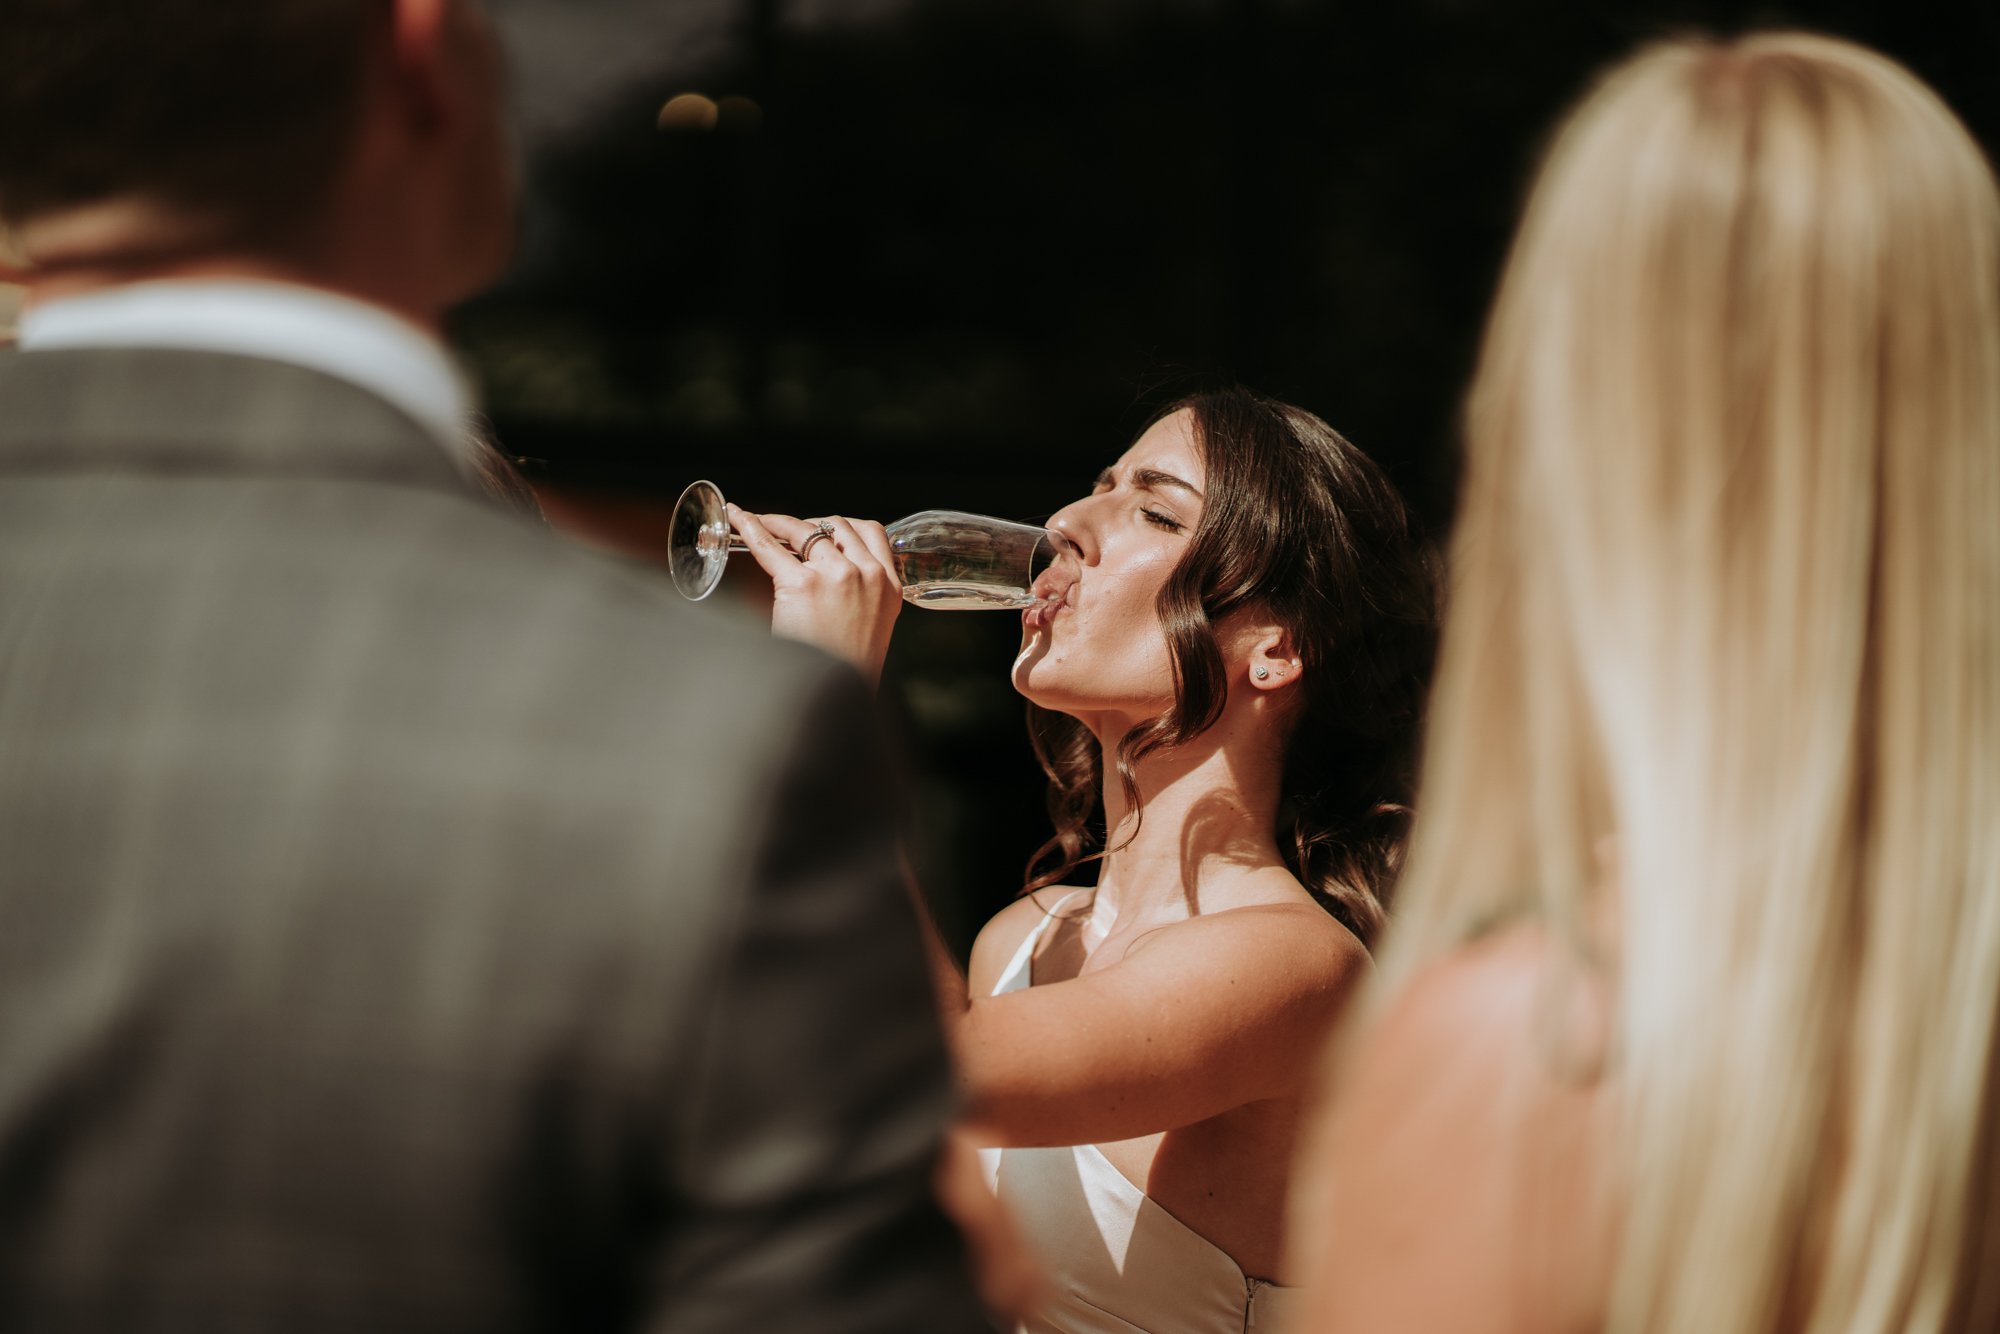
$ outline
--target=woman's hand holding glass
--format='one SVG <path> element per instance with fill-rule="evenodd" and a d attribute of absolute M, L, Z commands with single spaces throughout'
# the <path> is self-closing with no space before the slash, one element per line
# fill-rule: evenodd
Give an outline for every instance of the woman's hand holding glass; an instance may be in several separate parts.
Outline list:
<path fill-rule="evenodd" d="M 904 602 L 903 585 L 885 528 L 877 522 L 835 516 L 815 521 L 779 514 L 755 514 L 731 504 L 726 508 L 730 523 L 750 554 L 773 580 L 773 633 L 811 644 L 856 666 L 872 684 L 880 677 L 895 622 Z"/>

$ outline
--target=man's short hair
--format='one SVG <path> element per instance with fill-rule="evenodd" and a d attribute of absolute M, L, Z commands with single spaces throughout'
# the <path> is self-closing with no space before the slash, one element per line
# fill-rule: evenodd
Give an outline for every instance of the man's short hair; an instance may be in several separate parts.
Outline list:
<path fill-rule="evenodd" d="M 392 0 L 0 0 L 0 219 L 16 226 L 51 211 L 111 198 L 142 196 L 257 230 L 288 226 L 308 215 L 340 166 L 358 112 L 369 31 L 389 23 Z"/>

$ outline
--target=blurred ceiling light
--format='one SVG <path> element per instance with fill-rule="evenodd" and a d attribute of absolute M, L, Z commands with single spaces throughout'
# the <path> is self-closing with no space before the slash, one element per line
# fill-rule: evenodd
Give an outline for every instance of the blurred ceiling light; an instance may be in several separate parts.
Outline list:
<path fill-rule="evenodd" d="M 677 95 L 667 101 L 660 110 L 657 123 L 659 130 L 667 132 L 705 132 L 715 129 L 719 118 L 718 103 L 701 94 L 690 92 Z"/>
<path fill-rule="evenodd" d="M 748 96 L 732 95 L 721 98 L 715 105 L 721 127 L 728 130 L 750 132 L 757 130 L 762 124 L 764 113 L 760 105 Z"/>

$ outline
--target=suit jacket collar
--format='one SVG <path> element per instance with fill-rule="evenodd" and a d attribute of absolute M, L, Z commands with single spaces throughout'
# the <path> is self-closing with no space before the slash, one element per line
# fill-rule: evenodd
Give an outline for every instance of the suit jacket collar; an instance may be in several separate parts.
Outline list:
<path fill-rule="evenodd" d="M 0 472 L 123 471 L 313 475 L 428 487 L 474 494 L 428 429 L 389 403 L 342 380 L 286 363 L 210 352 L 163 349 L 79 349 L 0 353 Z"/>
<path fill-rule="evenodd" d="M 115 284 L 42 302 L 20 315 L 19 346 L 26 351 L 118 347 L 177 348 L 285 361 L 343 379 L 394 404 L 432 429 L 451 458 L 460 462 L 466 447 L 464 423 L 473 405 L 464 380 L 441 341 L 395 313 L 366 301 L 312 286 L 263 279 L 179 278 Z"/>

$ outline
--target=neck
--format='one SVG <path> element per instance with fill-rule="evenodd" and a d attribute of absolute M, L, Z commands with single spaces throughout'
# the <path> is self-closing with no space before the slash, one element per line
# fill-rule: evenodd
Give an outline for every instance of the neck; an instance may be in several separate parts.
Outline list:
<path fill-rule="evenodd" d="M 1233 698 L 1213 727 L 1184 746 L 1157 750 L 1134 765 L 1141 810 L 1129 804 L 1116 765 L 1115 748 L 1130 724 L 1124 720 L 1093 727 L 1105 756 L 1101 778 L 1110 852 L 1101 865 L 1097 894 L 1098 916 L 1176 918 L 1214 908 L 1202 898 L 1223 877 L 1283 864 L 1275 838 L 1281 779 L 1281 738 L 1261 699 Z"/>
<path fill-rule="evenodd" d="M 400 281 L 383 266 L 352 250 L 307 239 L 258 249 L 242 248 L 218 241 L 215 232 L 160 208 L 132 202 L 110 202 L 65 211 L 24 227 L 11 238 L 23 258 L 24 309 L 66 298 L 143 282 L 182 280 L 253 280 L 308 286 L 376 305 L 437 337 L 442 332 L 442 307 L 423 298 L 421 285 Z"/>

